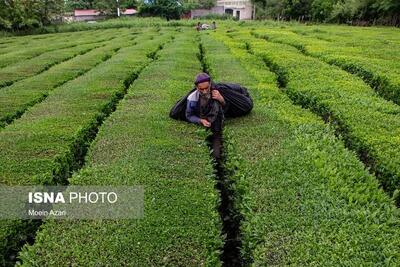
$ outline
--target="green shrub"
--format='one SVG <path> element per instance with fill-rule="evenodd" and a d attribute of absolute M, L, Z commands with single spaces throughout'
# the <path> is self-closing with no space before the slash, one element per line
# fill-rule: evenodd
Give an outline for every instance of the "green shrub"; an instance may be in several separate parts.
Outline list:
<path fill-rule="evenodd" d="M 170 40 L 170 34 L 161 34 L 150 31 L 145 33 L 136 39 L 137 44 L 122 48 L 112 57 L 78 78 L 52 91 L 44 101 L 28 110 L 21 118 L 0 131 L 0 141 L 2 149 L 0 151 L 0 182 L 9 185 L 58 184 L 64 184 L 73 171 L 81 166 L 88 146 L 95 136 L 97 129 L 104 119 L 114 108 L 127 89 L 124 84 L 125 80 L 138 73 L 153 60 L 145 55 L 152 51 L 160 49 L 159 45 Z M 14 235 L 12 230 L 0 231 L 6 235 L 1 236 L 0 243 L 18 244 L 22 241 L 6 241 L 24 237 Z M 14 225 L 19 228 L 19 223 L 8 220 L 3 222 L 3 226 L 8 229 L 13 229 Z M 4 257 L 7 251 L 0 251 L 0 255 Z"/>
<path fill-rule="evenodd" d="M 40 38 L 29 36 L 18 38 L 13 42 L 9 43 L 2 51 L 0 58 L 0 68 L 11 67 L 17 63 L 26 64 L 33 63 L 38 60 L 46 56 L 42 54 L 53 55 L 57 50 L 71 48 L 82 45 L 98 43 L 110 40 L 116 37 L 116 33 L 110 30 L 103 31 L 105 32 L 95 31 L 88 31 L 84 36 L 82 33 L 62 34 L 60 36 L 54 35 L 43 35 L 44 38 Z"/>
<path fill-rule="evenodd" d="M 338 66 L 347 71 L 360 77 L 383 97 L 400 105 L 400 79 L 397 71 L 400 67 L 399 62 L 400 62 L 399 49 L 400 40 L 383 43 L 381 39 L 387 36 L 384 34 L 395 34 L 389 29 L 383 33 L 373 31 L 360 34 L 359 31 L 353 31 L 350 36 L 342 36 L 329 32 L 314 29 L 309 32 L 313 33 L 317 33 L 316 37 L 324 36 L 318 40 L 308 36 L 308 32 L 306 37 L 292 33 L 297 30 L 283 31 L 268 30 L 266 35 L 264 30 L 255 32 L 261 37 L 266 38 L 270 41 L 287 44 L 295 47 L 303 53 L 321 60 L 330 64 Z"/>
<path fill-rule="evenodd" d="M 392 200 L 380 189 L 374 176 L 370 175 L 353 152 L 346 149 L 341 139 L 335 137 L 334 130 L 311 112 L 293 104 L 289 98 L 278 88 L 277 76 L 268 70 L 260 55 L 256 51 L 255 41 L 244 34 L 230 38 L 220 32 L 214 32 L 202 37 L 209 66 L 215 79 L 241 83 L 249 88 L 254 100 L 254 111 L 248 116 L 227 121 L 225 131 L 229 137 L 229 144 L 227 148 L 227 168 L 233 172 L 232 178 L 235 182 L 235 200 L 244 218 L 241 225 L 242 241 L 242 254 L 247 263 L 253 266 L 282 265 L 306 266 L 313 265 L 329 266 L 340 265 L 352 266 L 375 265 L 398 265 L 400 261 L 399 252 L 399 214 Z M 253 45 L 254 56 L 246 51 L 246 41 Z M 260 52 L 272 48 L 260 45 Z M 305 61 L 294 58 L 298 64 Z"/>
<path fill-rule="evenodd" d="M 72 49 L 72 53 L 77 52 L 76 56 L 71 59 L 54 66 L 48 70 L 39 74 L 14 83 L 10 86 L 0 89 L 0 124 L 6 125 L 22 115 L 26 111 L 28 107 L 32 106 L 44 100 L 51 91 L 67 82 L 77 78 L 107 59 L 113 55 L 121 47 L 130 45 L 134 42 L 130 33 L 131 31 L 127 29 L 120 37 L 99 44 L 101 46 L 88 51 L 82 55 L 84 51 L 80 46 Z"/>
<path fill-rule="evenodd" d="M 228 14 L 213 14 L 209 13 L 211 14 L 204 15 L 197 18 L 195 19 L 200 20 L 233 20 L 235 19 L 232 15 Z"/>
<path fill-rule="evenodd" d="M 218 255 L 221 243 L 219 215 L 216 210 L 218 198 L 208 151 L 204 141 L 204 134 L 199 135 L 196 127 L 180 121 L 173 121 L 168 116 L 168 111 L 178 98 L 185 94 L 192 86 L 194 75 L 200 71 L 200 64 L 196 57 L 198 49 L 193 34 L 186 31 L 178 34 L 172 43 L 166 45 L 159 53 L 159 58 L 142 71 L 129 89 L 127 94 L 116 110 L 103 124 L 95 141 L 90 148 L 85 167 L 70 179 L 70 183 L 76 185 L 94 184 L 101 185 L 143 185 L 145 190 L 144 209 L 144 217 L 138 220 L 68 221 L 48 221 L 37 235 L 34 245 L 25 247 L 20 255 L 23 265 L 64 265 L 161 266 L 220 266 Z"/>
<path fill-rule="evenodd" d="M 343 136 L 348 147 L 357 152 L 359 156 L 376 175 L 387 192 L 392 196 L 400 187 L 400 145 L 398 137 L 400 107 L 377 96 L 375 92 L 361 80 L 334 66 L 329 65 L 319 60 L 302 54 L 294 47 L 282 44 L 270 42 L 257 38 L 251 37 L 249 33 L 231 33 L 232 37 L 238 36 L 250 44 L 251 52 L 262 58 L 269 67 L 279 66 L 285 72 L 277 72 L 278 76 L 284 74 L 280 79 L 286 80 L 285 91 L 295 103 L 311 109 L 333 125 L 339 134 Z"/>

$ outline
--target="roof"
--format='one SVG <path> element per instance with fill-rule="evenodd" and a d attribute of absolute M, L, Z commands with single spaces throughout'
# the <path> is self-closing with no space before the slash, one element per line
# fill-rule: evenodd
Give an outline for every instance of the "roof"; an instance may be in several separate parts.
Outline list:
<path fill-rule="evenodd" d="M 74 16 L 96 16 L 100 15 L 100 11 L 93 9 L 81 10 L 83 9 L 77 9 L 75 10 L 74 11 Z M 132 15 L 137 13 L 137 10 L 133 9 L 127 9 L 123 11 L 120 12 L 124 15 Z"/>
<path fill-rule="evenodd" d="M 77 16 L 93 16 L 100 15 L 100 12 L 94 9 L 90 9 L 84 10 L 83 10 L 78 9 L 74 10 L 74 15 Z"/>
<path fill-rule="evenodd" d="M 132 15 L 137 13 L 137 10 L 133 9 L 126 9 L 126 10 L 122 12 L 122 14 L 127 15 Z"/>

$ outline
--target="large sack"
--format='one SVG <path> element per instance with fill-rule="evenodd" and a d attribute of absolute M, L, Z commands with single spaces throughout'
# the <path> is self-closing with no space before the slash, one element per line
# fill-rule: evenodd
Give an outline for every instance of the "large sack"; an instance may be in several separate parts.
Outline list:
<path fill-rule="evenodd" d="M 196 90 L 198 89 L 194 88 L 188 94 L 182 98 L 177 102 L 176 103 L 171 110 L 169 116 L 174 119 L 178 120 L 182 120 L 186 121 L 186 115 L 185 115 L 187 103 L 187 98 L 190 94 Z"/>
<path fill-rule="evenodd" d="M 247 88 L 243 87 L 238 84 L 228 83 L 216 83 L 212 87 L 214 90 L 218 90 L 224 98 L 226 103 L 224 109 L 224 113 L 225 117 L 237 117 L 242 116 L 248 114 L 252 110 L 253 106 L 253 102 L 248 92 Z M 179 120 L 186 120 L 185 114 L 187 102 L 187 97 L 197 88 L 193 88 L 187 95 L 182 98 L 174 105 L 169 114 L 171 118 Z"/>
<path fill-rule="evenodd" d="M 253 102 L 248 92 L 247 88 L 243 87 L 238 84 L 226 83 L 219 83 L 215 84 L 215 88 L 221 93 L 224 98 L 226 103 L 226 107 L 224 107 L 224 113 L 226 117 L 236 117 L 243 116 L 247 114 L 252 110 L 253 106 Z"/>

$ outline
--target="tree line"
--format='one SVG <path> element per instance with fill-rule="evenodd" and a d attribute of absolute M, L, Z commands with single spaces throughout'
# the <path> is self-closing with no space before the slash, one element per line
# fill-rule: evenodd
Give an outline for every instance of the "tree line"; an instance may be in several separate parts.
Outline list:
<path fill-rule="evenodd" d="M 44 26 L 51 25 L 49 24 L 60 22 L 62 17 L 75 9 L 96 9 L 106 15 L 115 16 L 118 5 L 121 9 L 136 7 L 138 4 L 136 0 L 109 0 L 0 0 L 0 30 L 27 30 Z"/>
<path fill-rule="evenodd" d="M 64 6 L 64 0 L 0 0 L 0 29 L 6 30 L 25 29 L 38 27 L 50 24 L 53 17 L 62 14 Z"/>
<path fill-rule="evenodd" d="M 400 0 L 252 0 L 256 8 L 256 15 L 258 19 L 294 20 L 305 21 L 340 23 L 345 23 L 359 25 L 368 25 L 379 24 L 400 26 Z"/>
<path fill-rule="evenodd" d="M 170 19 L 178 19 L 185 13 L 194 8 L 210 8 L 216 4 L 216 0 L 93 0 L 0 0 L 0 30 L 25 30 L 44 26 L 60 21 L 63 15 L 76 9 L 96 9 L 109 16 L 115 16 L 118 5 L 121 9 L 130 8 L 137 8 L 141 16 L 158 16 Z M 400 26 L 400 0 L 251 0 L 256 9 L 256 19 L 263 19 L 290 20 L 355 24 L 360 25 L 382 24 Z"/>

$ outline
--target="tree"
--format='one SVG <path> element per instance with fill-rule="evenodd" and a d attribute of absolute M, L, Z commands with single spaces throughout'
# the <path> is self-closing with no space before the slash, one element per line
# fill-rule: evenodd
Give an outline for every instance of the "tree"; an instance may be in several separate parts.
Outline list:
<path fill-rule="evenodd" d="M 134 9 L 138 8 L 139 3 L 135 0 L 124 0 L 126 1 L 122 1 L 122 3 L 120 5 L 121 8 L 123 9 L 132 8 L 136 8 Z"/>
<path fill-rule="evenodd" d="M 333 7 L 333 9 L 330 17 L 329 20 L 333 22 L 346 23 L 347 21 L 351 21 L 355 16 L 357 14 L 358 4 L 358 0 L 339 0 Z"/>
<path fill-rule="evenodd" d="M 151 0 L 147 2 L 142 4 L 139 8 L 139 14 L 142 16 L 157 16 L 165 18 L 168 20 L 171 19 L 180 19 L 181 16 L 184 10 L 183 4 L 176 0 Z"/>
<path fill-rule="evenodd" d="M 309 18 L 310 16 L 310 12 L 312 0 L 287 0 L 285 7 L 284 13 L 286 17 L 299 19 L 300 18 Z"/>
<path fill-rule="evenodd" d="M 14 29 L 17 25 L 21 25 L 25 24 L 26 18 L 23 13 L 23 8 L 18 1 L 0 1 L 0 28 L 2 29 L 9 30 Z"/>
<path fill-rule="evenodd" d="M 64 11 L 64 0 L 39 0 L 37 1 L 33 1 L 37 3 L 37 4 L 40 20 L 42 24 L 43 25 L 48 25 L 54 20 L 58 18 L 63 15 Z"/>
<path fill-rule="evenodd" d="M 285 1 L 279 0 L 253 0 L 252 2 L 256 7 L 256 13 L 257 11 L 256 17 L 262 19 L 269 18 L 273 18 L 278 19 L 283 16 L 286 3 Z"/>
<path fill-rule="evenodd" d="M 334 0 L 314 0 L 311 5 L 311 16 L 313 20 L 318 21 L 326 21 L 330 18 L 334 5 L 336 1 Z"/>
<path fill-rule="evenodd" d="M 396 0 L 384 0 L 380 1 L 375 1 L 374 6 L 378 12 L 380 20 L 382 20 L 387 23 L 393 25 L 400 25 L 400 1 Z"/>
<path fill-rule="evenodd" d="M 53 21 L 58 17 L 62 15 L 64 11 L 64 0 L 2 0 L 0 3 L 0 28 L 8 30 L 24 30 L 49 24 Z"/>
<path fill-rule="evenodd" d="M 96 0 L 67 0 L 66 2 L 66 6 L 67 10 L 72 11 L 76 9 L 94 9 Z"/>

